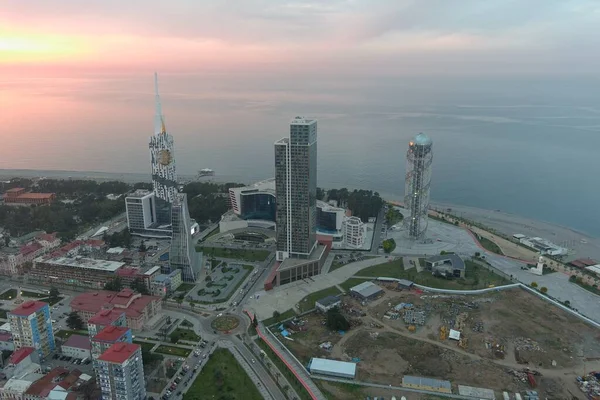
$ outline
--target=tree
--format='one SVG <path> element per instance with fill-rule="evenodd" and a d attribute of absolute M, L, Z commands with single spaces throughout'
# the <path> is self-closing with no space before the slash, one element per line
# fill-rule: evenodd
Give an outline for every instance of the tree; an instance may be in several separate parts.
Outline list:
<path fill-rule="evenodd" d="M 84 322 L 77 312 L 73 311 L 71 312 L 70 312 L 66 321 L 67 326 L 71 329 L 76 330 L 83 330 L 85 325 Z"/>
<path fill-rule="evenodd" d="M 548 288 L 546 287 L 541 287 L 540 290 L 541 293 L 546 294 L 548 292 Z"/>
<path fill-rule="evenodd" d="M 537 282 L 532 282 L 530 286 L 533 288 L 537 288 L 538 286 Z"/>
<path fill-rule="evenodd" d="M 51 287 L 49 291 L 49 301 L 51 302 L 55 302 L 58 300 L 60 293 L 57 288 L 53 287 Z"/>
<path fill-rule="evenodd" d="M 325 192 L 324 189 L 317 187 L 316 196 L 317 200 L 323 200 L 325 196 Z"/>
<path fill-rule="evenodd" d="M 177 330 L 175 330 L 172 334 L 171 332 L 170 339 L 171 343 L 179 343 L 177 342 L 181 339 L 181 335 L 179 331 Z"/>
<path fill-rule="evenodd" d="M 104 287 L 105 290 L 113 291 L 117 292 L 122 290 L 122 282 L 120 278 L 121 277 L 115 277 L 115 278 L 105 284 Z"/>
<path fill-rule="evenodd" d="M 272 315 L 273 319 L 277 322 L 279 322 L 281 315 L 277 310 L 275 310 Z"/>
<path fill-rule="evenodd" d="M 571 307 L 570 302 L 571 301 L 567 300 L 566 301 L 565 300 L 563 304 L 565 305 L 565 306 L 570 308 Z"/>
<path fill-rule="evenodd" d="M 386 253 L 390 253 L 396 248 L 396 244 L 394 239 L 385 239 L 382 244 L 384 252 Z"/>
<path fill-rule="evenodd" d="M 571 282 L 575 282 L 577 281 L 577 277 L 575 275 L 571 275 L 569 278 L 570 283 Z"/>
<path fill-rule="evenodd" d="M 140 245 L 138 250 L 140 251 L 138 252 L 146 252 L 147 249 L 145 244 L 143 240 Z"/>
<path fill-rule="evenodd" d="M 145 295 L 149 295 L 150 294 L 145 284 L 141 278 L 136 278 L 135 280 L 131 282 L 130 288 L 135 291 L 136 291 L 141 294 Z"/>
<path fill-rule="evenodd" d="M 327 312 L 327 319 L 326 323 L 328 328 L 335 331 L 345 331 L 349 329 L 350 325 L 344 316 L 340 313 L 338 307 L 331 309 Z"/>

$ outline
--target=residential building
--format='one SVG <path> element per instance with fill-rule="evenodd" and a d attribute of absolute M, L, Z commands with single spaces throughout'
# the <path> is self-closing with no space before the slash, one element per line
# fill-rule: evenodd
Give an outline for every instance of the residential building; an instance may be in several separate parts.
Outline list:
<path fill-rule="evenodd" d="M 182 284 L 181 274 L 181 270 L 177 269 L 168 274 L 162 274 L 155 276 L 153 281 L 151 283 L 151 295 L 163 297 L 172 293 Z"/>
<path fill-rule="evenodd" d="M 30 300 L 23 303 L 9 313 L 8 317 L 11 327 L 11 331 L 15 348 L 19 349 L 23 347 L 34 347 L 42 359 L 55 350 L 55 343 L 49 305 L 43 302 Z"/>
<path fill-rule="evenodd" d="M 195 282 L 199 275 L 202 266 L 201 253 L 197 253 L 195 249 L 194 242 L 191 232 L 191 221 L 187 205 L 187 195 L 184 193 L 179 193 L 176 197 L 172 205 L 172 236 L 171 247 L 169 253 L 170 270 L 180 269 L 182 273 L 182 280 L 185 282 Z"/>
<path fill-rule="evenodd" d="M 296 117 L 290 124 L 290 135 L 275 142 L 275 163 L 276 197 L 277 248 L 276 257 L 278 261 L 283 261 L 288 258 L 309 258 L 317 243 L 316 237 L 317 229 L 316 195 L 317 183 L 317 121 L 300 117 Z"/>
<path fill-rule="evenodd" d="M 125 263 L 119 262 L 86 258 L 80 256 L 70 257 L 61 257 L 52 258 L 40 257 L 34 260 L 33 267 L 29 273 L 29 278 L 35 281 L 47 283 L 59 287 L 65 285 L 87 287 L 95 289 L 103 288 L 105 283 L 111 280 L 115 277 L 118 270 L 125 266 Z"/>
<path fill-rule="evenodd" d="M 130 287 L 132 283 L 138 280 L 150 291 L 150 286 L 153 279 L 160 274 L 160 266 L 155 266 L 147 269 L 143 269 L 139 267 L 123 267 L 116 271 L 116 275 L 120 278 L 123 286 Z"/>
<path fill-rule="evenodd" d="M 91 338 L 91 349 L 92 359 L 96 360 L 107 350 L 114 344 L 122 342 L 125 343 L 132 343 L 132 334 L 131 329 L 123 326 L 107 326 Z"/>
<path fill-rule="evenodd" d="M 124 343 L 115 343 L 99 357 L 97 361 L 97 382 L 102 391 L 102 400 L 146 400 L 145 380 L 140 346 L 136 344 Z"/>
<path fill-rule="evenodd" d="M 409 142 L 409 147 L 406 157 L 406 172 L 405 181 L 404 204 L 409 214 L 403 221 L 408 237 L 415 240 L 424 238 L 428 223 L 428 214 L 430 194 L 431 173 L 431 169 L 433 157 L 432 148 L 432 141 L 426 134 L 420 133 Z"/>
<path fill-rule="evenodd" d="M 28 389 L 32 386 L 34 382 L 44 377 L 41 373 L 37 373 L 28 373 L 22 376 L 16 377 L 12 377 L 6 381 L 0 389 L 0 400 L 25 400 L 25 394 Z"/>
<path fill-rule="evenodd" d="M 15 377 L 22 377 L 28 374 L 35 373 L 40 373 L 41 371 L 39 356 L 38 352 L 32 347 L 21 347 L 21 348 L 13 352 L 7 361 L 2 373 L 9 379 Z"/>
<path fill-rule="evenodd" d="M 162 309 L 162 298 L 154 296 L 149 296 L 136 293 L 130 289 L 126 288 L 117 293 L 109 291 L 101 291 L 89 292 L 77 295 L 71 301 L 70 305 L 72 310 L 77 312 L 85 322 L 86 322 L 101 310 L 108 309 L 114 309 L 125 312 L 126 317 L 126 325 L 134 330 L 140 330 L 147 326 L 159 317 Z"/>
<path fill-rule="evenodd" d="M 57 196 L 53 193 L 37 193 L 27 192 L 25 188 L 13 188 L 8 190 L 4 194 L 3 199 L 4 203 L 9 204 L 39 205 L 43 205 L 50 204 Z"/>
<path fill-rule="evenodd" d="M 5 275 L 11 276 L 19 274 L 18 268 L 24 263 L 22 255 L 19 249 L 9 247 L 5 247 L 0 250 L 0 274 Z"/>
<path fill-rule="evenodd" d="M 125 199 L 127 220 L 129 230 L 131 234 L 146 237 L 171 237 L 170 221 L 159 221 L 157 211 L 157 204 L 156 193 L 144 190 L 138 190 L 133 193 L 128 195 Z"/>
<path fill-rule="evenodd" d="M 111 326 L 123 327 L 127 326 L 127 321 L 125 312 L 121 309 L 117 308 L 101 309 L 87 321 L 88 330 L 89 338 L 93 337 L 101 331 L 106 327 Z"/>
<path fill-rule="evenodd" d="M 41 244 L 37 242 L 35 242 L 25 245 L 20 248 L 20 251 L 22 258 L 23 263 L 32 262 L 36 258 L 43 254 L 45 250 Z"/>
<path fill-rule="evenodd" d="M 39 243 L 44 247 L 45 251 L 51 250 L 60 246 L 61 242 L 61 239 L 57 237 L 56 233 L 50 233 L 52 234 L 45 233 L 43 233 L 36 236 L 35 240 Z"/>
<path fill-rule="evenodd" d="M 80 370 L 76 369 L 70 371 L 66 368 L 62 367 L 56 367 L 39 379 L 34 382 L 24 393 L 24 400 L 76 400 L 78 397 L 77 393 L 71 391 L 76 385 L 84 374 Z M 62 396 L 57 394 L 62 391 Z"/>
<path fill-rule="evenodd" d="M 343 223 L 344 241 L 345 246 L 351 248 L 358 249 L 362 249 L 364 245 L 366 234 L 367 229 L 365 225 L 360 218 L 353 216 L 344 219 Z"/>
<path fill-rule="evenodd" d="M 316 205 L 317 221 L 317 234 L 319 237 L 324 236 L 330 236 L 332 241 L 332 246 L 335 248 L 339 248 L 343 247 L 344 234 L 343 231 L 343 224 L 346 217 L 346 210 L 332 205 L 322 201 L 317 201 Z"/>
<path fill-rule="evenodd" d="M 64 355 L 75 358 L 83 359 L 91 357 L 91 345 L 89 336 L 73 334 L 67 340 L 61 347 L 61 353 Z"/>

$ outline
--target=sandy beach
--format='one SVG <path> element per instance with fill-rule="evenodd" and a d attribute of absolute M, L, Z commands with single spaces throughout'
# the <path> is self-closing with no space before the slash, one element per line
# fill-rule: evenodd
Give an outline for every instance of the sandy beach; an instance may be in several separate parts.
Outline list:
<path fill-rule="evenodd" d="M 546 222 L 534 220 L 501 211 L 486 210 L 472 207 L 455 205 L 440 203 L 433 203 L 432 208 L 444 211 L 449 208 L 452 210 L 450 213 L 459 217 L 475 221 L 506 235 L 511 235 L 519 233 L 528 236 L 538 236 L 549 240 L 558 245 L 569 248 L 572 252 L 566 260 L 584 257 L 589 257 L 595 259 L 600 260 L 600 239 L 582 233 L 569 228 Z"/>

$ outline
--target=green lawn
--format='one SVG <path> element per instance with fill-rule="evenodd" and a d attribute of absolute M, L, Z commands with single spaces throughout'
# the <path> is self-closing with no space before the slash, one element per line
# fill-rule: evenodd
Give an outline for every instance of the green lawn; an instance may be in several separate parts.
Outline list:
<path fill-rule="evenodd" d="M 284 363 L 263 340 L 259 338 L 255 341 L 261 349 L 265 352 L 269 360 L 274 363 L 274 364 L 285 377 L 293 388 L 298 394 L 302 400 L 310 400 L 311 398 L 310 394 L 306 390 L 303 385 L 299 382 L 295 376 Z"/>
<path fill-rule="evenodd" d="M 335 286 L 330 287 L 317 292 L 310 294 L 305 297 L 299 302 L 300 312 L 304 312 L 315 308 L 315 302 L 318 300 L 328 296 L 335 295 L 340 295 L 341 293 L 339 289 Z"/>
<path fill-rule="evenodd" d="M 142 350 L 149 351 L 155 346 L 155 343 L 153 343 L 141 340 L 133 340 L 133 343 L 140 345 L 142 348 Z"/>
<path fill-rule="evenodd" d="M 197 335 L 194 331 L 190 329 L 181 328 L 177 328 L 170 334 L 170 338 L 176 335 L 179 335 L 179 340 L 183 340 L 187 341 L 196 342 L 200 341 L 201 337 Z"/>
<path fill-rule="evenodd" d="M 0 300 L 6 300 L 13 299 L 15 298 L 17 294 L 17 290 L 15 289 L 9 289 L 0 295 Z"/>
<path fill-rule="evenodd" d="M 210 257 L 228 258 L 235 259 L 239 259 L 252 262 L 258 262 L 263 261 L 270 255 L 270 251 L 266 250 L 246 249 L 233 249 L 217 247 L 206 247 L 198 246 L 195 251 L 200 251 L 204 252 L 205 256 Z"/>
<path fill-rule="evenodd" d="M 339 285 L 340 286 L 346 291 L 344 292 L 349 292 L 350 288 L 351 288 L 364 282 L 369 280 L 371 279 L 354 278 L 350 278 L 344 282 Z"/>
<path fill-rule="evenodd" d="M 174 346 L 160 345 L 155 351 L 155 353 L 159 353 L 167 355 L 183 357 L 187 357 L 191 352 L 191 351 L 192 350 L 175 346 Z"/>
<path fill-rule="evenodd" d="M 402 268 L 402 259 L 395 261 L 386 263 L 366 268 L 355 274 L 361 276 L 386 277 L 391 277 L 409 280 L 422 285 L 435 288 L 461 290 L 479 289 L 486 288 L 492 285 L 499 286 L 511 283 L 502 277 L 496 274 L 491 270 L 476 263 L 470 260 L 464 260 L 466 268 L 466 278 L 448 279 L 433 276 L 431 272 L 425 271 L 418 273 L 415 267 L 407 271 Z M 345 284 L 354 279 L 356 285 L 362 281 L 352 277 L 351 279 L 340 285 L 346 289 Z M 353 285 L 348 284 L 350 288 Z"/>
<path fill-rule="evenodd" d="M 230 352 L 225 349 L 217 349 L 210 356 L 209 360 L 203 368 L 201 372 L 183 397 L 184 400 L 221 399 L 234 400 L 260 400 L 264 399 L 252 381 Z"/>
<path fill-rule="evenodd" d="M 61 338 L 67 340 L 71 335 L 75 334 L 82 335 L 87 335 L 89 334 L 87 330 L 79 330 L 81 331 L 73 330 L 60 330 L 55 333 L 54 334 L 55 337 Z"/>
<path fill-rule="evenodd" d="M 0 318 L 8 319 L 7 318 L 7 312 L 9 311 L 2 309 L 0 309 Z"/>
<path fill-rule="evenodd" d="M 384 263 L 365 268 L 365 269 L 358 271 L 355 275 L 359 276 L 380 277 L 387 277 L 402 278 L 405 273 L 403 266 L 403 261 L 401 257 L 395 261 L 391 261 L 387 260 Z"/>
<path fill-rule="evenodd" d="M 37 298 L 46 298 L 48 297 L 48 293 L 40 293 L 31 291 L 27 291 L 23 290 L 21 292 L 22 297 Z"/>
<path fill-rule="evenodd" d="M 503 255 L 503 253 L 498 245 L 494 242 L 482 236 L 478 235 L 473 232 L 473 233 L 481 245 L 483 247 L 487 250 L 494 253 L 498 254 Z"/>
<path fill-rule="evenodd" d="M 187 283 L 183 283 L 177 288 L 176 292 L 183 292 L 187 293 L 195 287 L 195 285 L 193 284 Z"/>
<path fill-rule="evenodd" d="M 235 294 L 239 288 L 246 279 L 249 274 L 253 271 L 254 267 L 250 265 L 242 265 L 243 269 L 245 270 L 243 278 L 239 280 L 234 288 L 230 290 L 229 294 L 226 298 L 218 300 L 214 302 L 204 301 L 196 301 L 196 303 L 203 304 L 223 303 L 229 300 L 231 296 Z M 213 284 L 212 287 L 220 287 L 216 284 Z M 199 296 L 202 291 L 204 289 L 200 289 L 198 294 Z"/>
<path fill-rule="evenodd" d="M 280 314 L 279 318 L 273 318 L 273 317 L 262 320 L 262 323 L 267 327 L 279 322 L 295 316 L 296 314 L 294 310 L 290 309 Z"/>
<path fill-rule="evenodd" d="M 180 324 L 181 327 L 193 327 L 193 324 L 187 320 L 185 319 L 183 319 Z"/>

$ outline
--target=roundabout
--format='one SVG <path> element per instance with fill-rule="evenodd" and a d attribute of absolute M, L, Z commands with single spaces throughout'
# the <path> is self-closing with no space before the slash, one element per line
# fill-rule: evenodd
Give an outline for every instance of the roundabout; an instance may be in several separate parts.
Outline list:
<path fill-rule="evenodd" d="M 211 323 L 211 327 L 215 330 L 224 333 L 229 333 L 240 325 L 240 318 L 236 316 L 232 315 L 225 315 L 215 318 Z"/>

